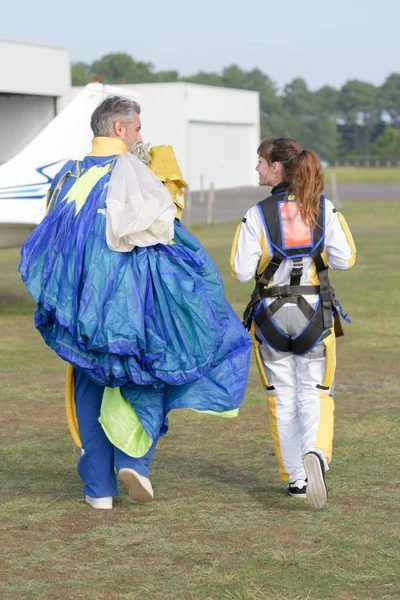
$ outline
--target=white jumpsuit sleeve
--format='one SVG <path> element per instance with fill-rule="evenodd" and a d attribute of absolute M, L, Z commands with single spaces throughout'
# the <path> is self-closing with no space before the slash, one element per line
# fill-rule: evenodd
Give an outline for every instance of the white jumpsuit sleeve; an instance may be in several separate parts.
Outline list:
<path fill-rule="evenodd" d="M 237 228 L 231 252 L 231 257 L 230 261 L 232 276 L 240 282 L 246 282 L 251 280 L 254 276 L 263 253 L 263 248 L 261 244 L 261 240 L 263 228 L 261 217 L 258 207 L 254 206 L 246 214 L 243 220 Z"/>
<path fill-rule="evenodd" d="M 356 253 L 356 249 L 352 235 L 343 215 L 341 215 L 329 200 L 325 200 L 326 221 L 325 242 L 325 248 L 327 256 L 329 269 L 347 269 L 353 266 L 355 262 Z"/>

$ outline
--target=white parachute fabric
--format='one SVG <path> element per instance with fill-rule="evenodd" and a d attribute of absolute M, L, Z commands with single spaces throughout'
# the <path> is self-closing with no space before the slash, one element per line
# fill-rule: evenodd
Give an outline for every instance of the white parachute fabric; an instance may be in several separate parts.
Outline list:
<path fill-rule="evenodd" d="M 107 192 L 106 207 L 106 241 L 111 250 L 122 252 L 130 252 L 135 246 L 144 247 L 155 245 L 159 243 L 166 244 L 172 240 L 174 235 L 174 220 L 176 216 L 176 208 L 168 191 L 162 183 L 142 161 L 134 155 L 128 153 L 120 156 L 112 172 Z"/>

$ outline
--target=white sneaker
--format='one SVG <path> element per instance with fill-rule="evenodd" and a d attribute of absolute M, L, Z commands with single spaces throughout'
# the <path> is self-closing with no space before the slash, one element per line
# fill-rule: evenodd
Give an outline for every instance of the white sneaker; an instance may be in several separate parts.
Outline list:
<path fill-rule="evenodd" d="M 307 483 L 304 479 L 299 479 L 294 482 L 288 484 L 287 495 L 293 498 L 304 498 L 304 500 L 307 496 L 306 495 Z"/>
<path fill-rule="evenodd" d="M 86 502 L 96 509 L 100 509 L 105 510 L 112 509 L 113 505 L 113 497 L 106 497 L 94 498 L 86 495 Z"/>
<path fill-rule="evenodd" d="M 135 501 L 139 503 L 143 503 L 152 502 L 154 495 L 153 489 L 149 479 L 141 475 L 134 470 L 129 468 L 122 468 L 118 473 L 119 476 L 124 483 L 128 486 L 130 497 Z"/>
<path fill-rule="evenodd" d="M 328 495 L 325 481 L 324 466 L 324 462 L 317 451 L 310 451 L 303 456 L 303 463 L 305 471 L 307 475 L 307 483 L 306 494 L 309 501 L 315 509 L 321 509 L 326 504 Z"/>

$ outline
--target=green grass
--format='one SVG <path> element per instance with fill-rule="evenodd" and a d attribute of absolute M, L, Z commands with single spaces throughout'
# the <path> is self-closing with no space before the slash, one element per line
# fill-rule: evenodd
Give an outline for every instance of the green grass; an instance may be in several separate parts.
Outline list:
<path fill-rule="evenodd" d="M 332 171 L 336 174 L 337 182 L 340 183 L 380 184 L 389 183 L 400 183 L 400 167 L 333 167 L 325 169 L 325 178 L 328 183 L 330 180 L 330 172 Z"/>
<path fill-rule="evenodd" d="M 152 505 L 132 506 L 123 485 L 113 512 L 96 512 L 84 503 L 75 466 L 79 453 L 69 435 L 63 408 L 64 365 L 41 341 L 32 324 L 33 303 L 23 289 L 16 272 L 19 252 L 15 250 L 0 250 L 0 316 L 1 520 L 0 597 L 5 599 L 216 600 L 380 600 L 400 598 L 399 513 L 399 436 L 398 335 L 399 327 L 398 244 L 399 206 L 390 202 L 374 203 L 348 202 L 343 209 L 358 245 L 357 265 L 351 271 L 332 274 L 337 293 L 353 321 L 338 344 L 338 366 L 336 382 L 336 428 L 334 460 L 328 478 L 330 500 L 325 510 L 316 513 L 306 502 L 287 499 L 277 472 L 269 430 L 265 396 L 253 363 L 247 396 L 237 420 L 216 419 L 183 411 L 172 414 L 169 434 L 159 442 L 151 474 L 157 497 Z M 252 285 L 241 286 L 229 278 L 228 258 L 235 224 L 195 227 L 193 231 L 209 249 L 225 279 L 227 296 L 239 313 L 244 307 Z"/>

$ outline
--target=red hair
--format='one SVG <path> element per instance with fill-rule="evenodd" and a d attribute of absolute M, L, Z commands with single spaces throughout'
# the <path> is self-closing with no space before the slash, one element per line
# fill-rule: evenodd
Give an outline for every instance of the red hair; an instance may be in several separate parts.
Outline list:
<path fill-rule="evenodd" d="M 324 180 L 322 168 L 319 160 L 317 156 L 314 152 L 307 150 L 303 150 L 297 142 L 289 138 L 267 138 L 262 140 L 258 149 L 258 154 L 264 158 L 268 163 L 279 162 L 282 166 L 282 179 L 287 185 L 286 192 L 293 192 L 296 197 L 296 203 L 298 204 L 303 221 L 306 222 L 314 228 L 316 226 L 320 207 L 320 198 L 324 188 Z"/>

